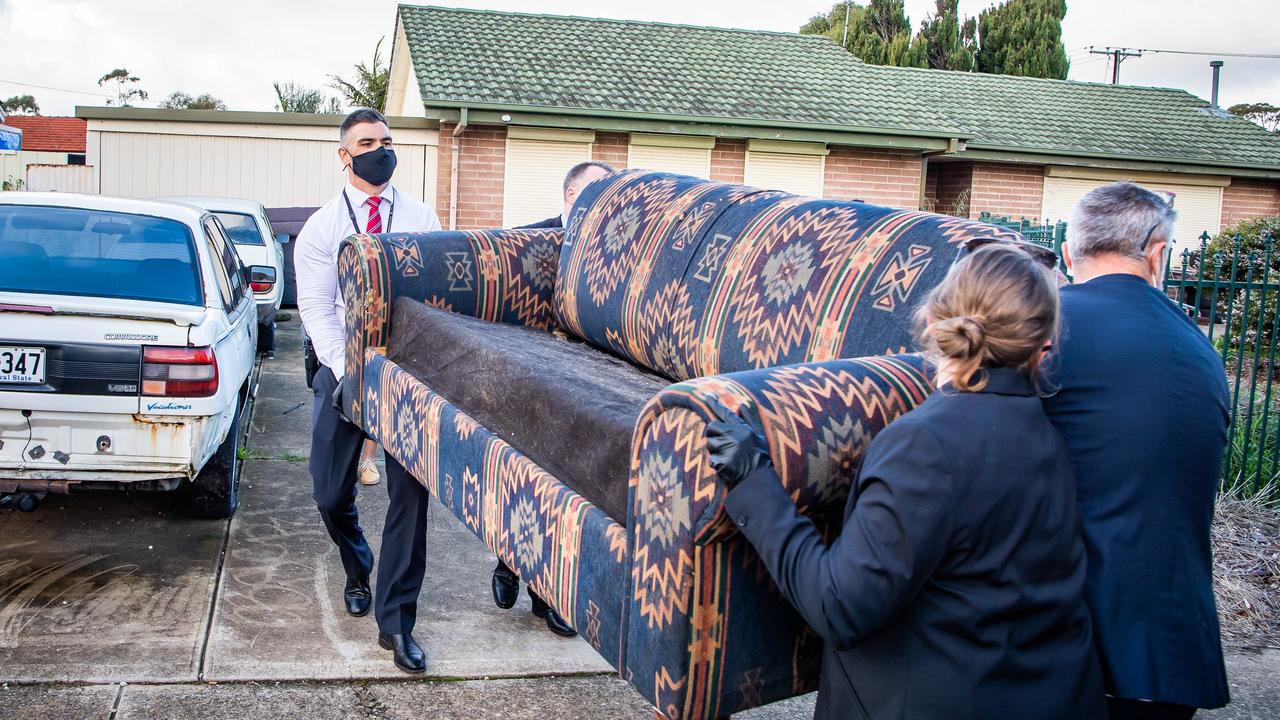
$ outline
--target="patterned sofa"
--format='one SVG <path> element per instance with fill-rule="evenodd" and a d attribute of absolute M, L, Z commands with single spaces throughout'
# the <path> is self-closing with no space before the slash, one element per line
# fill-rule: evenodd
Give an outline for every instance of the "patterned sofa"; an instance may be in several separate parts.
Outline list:
<path fill-rule="evenodd" d="M 721 508 L 722 495 L 705 453 L 706 398 L 713 396 L 762 425 L 782 481 L 801 509 L 831 533 L 869 438 L 931 391 L 920 359 L 909 354 L 913 303 L 945 274 L 965 239 L 978 235 L 1017 238 L 1011 231 L 950 217 L 802 197 L 666 174 L 628 171 L 588 185 L 577 202 L 565 237 L 559 230 L 508 230 L 349 237 L 340 251 L 340 281 L 347 308 L 347 397 L 351 416 L 501 558 L 581 631 L 582 636 L 668 719 L 718 717 L 815 689 L 821 643 L 791 610 Z"/>

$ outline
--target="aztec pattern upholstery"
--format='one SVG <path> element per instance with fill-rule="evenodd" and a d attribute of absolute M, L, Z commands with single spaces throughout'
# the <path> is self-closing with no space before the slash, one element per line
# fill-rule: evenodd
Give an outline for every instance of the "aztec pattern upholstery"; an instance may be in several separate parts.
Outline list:
<path fill-rule="evenodd" d="M 783 366 L 691 380 L 669 387 L 651 401 L 634 429 L 632 490 L 633 516 L 630 526 L 631 600 L 626 626 L 626 673 L 638 690 L 668 718 L 715 718 L 816 689 L 822 645 L 780 594 L 759 559 L 722 510 L 723 492 L 709 463 L 705 447 L 705 425 L 714 418 L 705 400 L 713 396 L 763 429 L 779 478 L 799 507 L 831 538 L 869 442 L 885 425 L 922 402 L 932 388 L 919 356 L 897 356 Z"/>
<path fill-rule="evenodd" d="M 339 283 L 346 308 L 346 362 L 344 383 L 356 385 L 346 391 L 348 417 L 359 418 L 361 367 L 366 348 L 386 346 L 394 298 L 407 297 L 454 312 L 492 321 L 550 330 L 553 323 L 550 303 L 558 266 L 562 229 L 529 229 L 431 233 L 431 242 L 421 242 L 422 234 L 355 235 L 346 240 L 338 258 Z"/>
<path fill-rule="evenodd" d="M 916 289 L 936 286 L 957 257 L 963 241 L 975 234 L 1016 239 L 1016 232 L 955 218 L 857 203 L 815 199 L 662 173 L 626 171 L 596 181 L 582 191 L 572 212 L 556 284 L 554 308 L 558 322 L 571 333 L 676 380 L 761 367 L 908 351 L 912 344 L 911 306 Z"/>
<path fill-rule="evenodd" d="M 348 367 L 358 373 L 359 395 L 350 401 L 362 426 L 493 550 L 580 630 L 584 637 L 667 718 L 715 718 L 816 688 L 820 643 L 778 593 L 765 569 L 721 511 L 722 495 L 705 454 L 706 397 L 715 396 L 762 427 L 782 482 L 800 508 L 831 536 L 866 446 L 881 428 L 922 401 L 931 388 L 922 361 L 914 356 L 844 358 L 894 354 L 910 346 L 912 305 L 943 276 L 968 237 L 1018 237 L 1015 233 L 966 220 L 852 203 L 818 201 L 663 174 L 626 172 L 608 177 L 585 188 L 545 290 L 527 268 L 534 246 L 556 238 L 517 231 L 348 238 L 340 254 L 340 280 L 347 305 Z M 661 390 L 639 411 L 630 440 L 626 521 L 620 523 L 523 452 L 519 435 L 503 437 L 386 355 L 391 306 L 401 297 L 483 319 L 546 329 L 554 319 L 571 334 L 678 382 Z M 491 271 L 482 302 L 478 283 L 453 284 L 449 252 Z"/>

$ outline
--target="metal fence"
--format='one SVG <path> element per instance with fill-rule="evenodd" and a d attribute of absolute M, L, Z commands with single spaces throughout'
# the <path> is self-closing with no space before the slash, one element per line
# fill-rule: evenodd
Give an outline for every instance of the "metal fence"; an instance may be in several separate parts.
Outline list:
<path fill-rule="evenodd" d="M 1170 260 L 1166 276 L 1166 292 L 1192 317 L 1221 356 L 1230 394 L 1230 440 L 1223 466 L 1222 491 L 1241 497 L 1258 497 L 1274 503 L 1280 502 L 1280 386 L 1280 365 L 1276 361 L 1280 343 L 1280 313 L 1276 313 L 1280 295 L 1280 248 L 1273 233 L 1247 240 L 1241 237 L 1214 239 L 1202 232 L 1196 249 L 1184 249 Z M 980 220 L 1019 231 L 1030 242 L 1054 249 L 1061 258 L 1067 223 L 1039 225 L 983 213 Z"/>
<path fill-rule="evenodd" d="M 1230 394 L 1230 441 L 1223 467 L 1223 490 L 1242 497 L 1261 497 L 1275 500 L 1280 467 L 1280 393 L 1275 386 L 1280 370 L 1276 363 L 1280 326 L 1280 315 L 1276 311 L 1280 288 L 1280 249 L 1273 234 L 1247 241 L 1240 236 L 1214 241 L 1204 232 L 1197 250 L 1185 249 L 1169 263 L 1165 286 L 1171 298 L 1183 305 L 1222 356 Z"/>

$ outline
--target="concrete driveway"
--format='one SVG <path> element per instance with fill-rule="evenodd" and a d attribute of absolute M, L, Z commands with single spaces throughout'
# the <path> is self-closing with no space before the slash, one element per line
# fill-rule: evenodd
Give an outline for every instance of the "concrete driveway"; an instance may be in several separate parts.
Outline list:
<path fill-rule="evenodd" d="M 303 380 L 299 325 L 295 320 L 280 324 L 278 356 L 263 361 L 243 468 L 241 508 L 231 522 L 187 520 L 167 495 L 86 492 L 48 499 L 35 513 L 0 512 L 0 720 L 8 718 L 449 718 L 505 717 L 653 718 L 652 710 L 582 639 L 558 639 L 528 612 L 528 596 L 511 612 L 494 608 L 488 587 L 494 556 L 443 507 L 433 506 L 428 541 L 428 568 L 416 634 L 428 654 L 426 679 L 402 675 L 377 645 L 373 617 L 351 618 L 343 612 L 341 566 L 311 501 L 307 469 L 311 398 Z M 1280 660 L 1273 654 L 1232 656 L 1236 705 L 1213 718 L 1275 717 L 1280 710 Z M 384 485 L 361 490 L 359 505 L 364 526 L 376 553 L 386 504 Z M 812 695 L 743 714 L 750 718 L 802 717 L 812 714 Z"/>

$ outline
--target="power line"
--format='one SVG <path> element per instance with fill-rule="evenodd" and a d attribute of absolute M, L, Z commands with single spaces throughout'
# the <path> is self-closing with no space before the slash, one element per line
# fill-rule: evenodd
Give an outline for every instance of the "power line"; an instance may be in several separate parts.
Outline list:
<path fill-rule="evenodd" d="M 1142 49 L 1138 52 L 1175 54 L 1230 57 L 1249 58 L 1276 59 L 1280 59 L 1280 54 L 1250 53 L 1218 52 L 1148 49 Z"/>
<path fill-rule="evenodd" d="M 114 99 L 114 96 L 101 93 L 74 90 L 26 83 L 15 81 L 0 79 L 0 83 L 47 90 L 83 95 L 89 95 L 111 99 Z"/>

